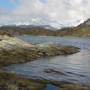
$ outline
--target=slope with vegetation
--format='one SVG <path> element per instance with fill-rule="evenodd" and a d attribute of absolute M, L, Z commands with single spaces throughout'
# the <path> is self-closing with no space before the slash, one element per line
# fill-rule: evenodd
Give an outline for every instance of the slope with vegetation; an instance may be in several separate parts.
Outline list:
<path fill-rule="evenodd" d="M 8 36 L 21 35 L 25 34 L 28 35 L 35 35 L 50 36 L 72 36 L 85 37 L 89 37 L 90 35 L 90 19 L 88 19 L 88 20 L 76 27 L 70 27 L 54 30 L 52 30 L 48 28 L 37 26 L 30 27 L 28 26 L 23 27 L 17 26 L 19 27 L 15 26 L 4 26 L 0 27 L 0 34 L 3 35 L 10 35 Z"/>
<path fill-rule="evenodd" d="M 60 31 L 61 30 L 56 31 L 58 35 L 67 36 L 73 36 L 86 37 L 90 37 L 90 19 L 88 19 L 88 20 L 83 23 L 82 23 L 76 27 L 68 28 L 64 28 Z"/>

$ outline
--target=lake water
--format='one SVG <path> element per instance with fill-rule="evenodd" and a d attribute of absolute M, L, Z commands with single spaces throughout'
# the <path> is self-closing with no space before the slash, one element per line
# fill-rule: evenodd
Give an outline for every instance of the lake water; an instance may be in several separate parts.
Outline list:
<path fill-rule="evenodd" d="M 42 79 L 52 80 L 63 81 L 69 82 L 78 83 L 90 84 L 90 38 L 84 38 L 68 37 L 61 37 L 45 36 L 31 36 L 23 35 L 25 36 L 21 36 L 17 37 L 20 38 L 28 42 L 32 42 L 36 44 L 37 43 L 45 43 L 50 42 L 59 43 L 67 45 L 72 45 L 77 46 L 81 48 L 81 51 L 78 53 L 71 55 L 63 56 L 59 56 L 48 58 L 41 58 L 41 59 L 26 63 L 23 64 L 13 65 L 6 67 L 2 68 L 5 70 L 12 71 L 10 72 L 14 71 L 18 74 L 24 75 L 28 77 L 34 78 L 35 80 L 35 78 Z M 47 70 L 52 71 L 52 72 L 46 73 L 48 72 L 44 72 Z M 56 72 L 53 72 L 54 70 Z"/>

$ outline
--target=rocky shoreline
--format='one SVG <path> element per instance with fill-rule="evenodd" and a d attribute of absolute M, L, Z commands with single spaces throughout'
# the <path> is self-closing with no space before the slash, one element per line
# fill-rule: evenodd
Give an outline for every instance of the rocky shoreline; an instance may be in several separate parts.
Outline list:
<path fill-rule="evenodd" d="M 22 40 L 15 37 L 1 36 L 0 37 L 0 66 L 2 66 L 12 64 L 22 63 L 37 59 L 38 58 L 51 56 L 64 55 L 68 55 L 76 53 L 80 51 L 81 50 L 77 47 L 71 46 L 67 46 L 59 44 L 50 43 L 44 44 L 37 44 L 35 45 L 31 43 L 28 43 Z"/>

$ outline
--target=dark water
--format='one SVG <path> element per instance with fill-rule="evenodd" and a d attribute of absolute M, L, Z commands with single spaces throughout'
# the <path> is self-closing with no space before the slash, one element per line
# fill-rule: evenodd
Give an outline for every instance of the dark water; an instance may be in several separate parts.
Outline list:
<path fill-rule="evenodd" d="M 49 58 L 45 58 L 38 60 L 37 60 L 23 64 L 13 65 L 6 67 L 3 69 L 10 71 L 14 71 L 18 74 L 26 75 L 26 76 L 34 78 L 43 79 L 53 80 L 64 81 L 76 83 L 85 83 L 90 84 L 90 38 L 83 38 L 67 37 L 59 37 L 43 36 L 21 36 L 18 38 L 20 38 L 26 41 L 30 42 L 30 41 L 34 43 L 43 43 L 52 42 L 64 44 L 68 45 L 72 45 L 77 46 L 81 48 L 81 51 L 78 53 L 72 55 L 64 56 L 60 56 Z"/>

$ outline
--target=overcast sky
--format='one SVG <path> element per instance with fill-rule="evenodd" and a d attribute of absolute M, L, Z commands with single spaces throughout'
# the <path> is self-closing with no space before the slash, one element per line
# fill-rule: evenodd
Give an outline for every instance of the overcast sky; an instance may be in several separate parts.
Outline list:
<path fill-rule="evenodd" d="M 55 27 L 59 27 L 65 25 L 76 25 L 86 19 L 90 17 L 90 0 L 0 0 L 0 24 L 36 24 L 34 25 L 41 24 L 50 25 Z"/>

